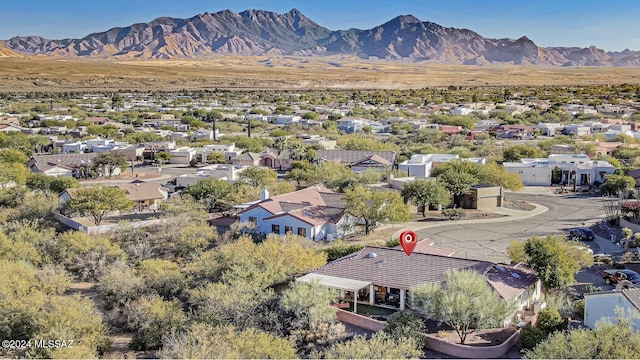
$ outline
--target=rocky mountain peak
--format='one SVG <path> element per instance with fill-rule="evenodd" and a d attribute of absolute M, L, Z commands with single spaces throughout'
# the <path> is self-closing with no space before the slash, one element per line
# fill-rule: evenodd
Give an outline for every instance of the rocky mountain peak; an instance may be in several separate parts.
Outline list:
<path fill-rule="evenodd" d="M 430 22 L 424 22 L 414 16 L 408 14 L 395 17 L 381 25 L 366 30 L 354 29 L 332 31 L 317 24 L 294 8 L 283 14 L 263 10 L 249 9 L 236 14 L 228 9 L 213 13 L 206 12 L 187 19 L 161 17 L 149 22 L 113 28 L 104 32 L 91 34 L 79 39 L 49 40 L 38 36 L 16 37 L 5 41 L 6 53 L 13 52 L 23 55 L 41 55 L 75 57 L 125 58 L 197 58 L 214 56 L 218 54 L 243 55 L 270 55 L 274 54 L 311 56 L 344 55 L 409 62 L 425 61 L 452 64 L 517 64 L 555 66 L 638 66 L 640 62 L 640 52 L 626 50 L 609 53 L 594 47 L 587 48 L 567 47 L 541 48 L 526 36 L 515 39 L 492 39 L 483 37 L 472 30 L 446 27 Z"/>

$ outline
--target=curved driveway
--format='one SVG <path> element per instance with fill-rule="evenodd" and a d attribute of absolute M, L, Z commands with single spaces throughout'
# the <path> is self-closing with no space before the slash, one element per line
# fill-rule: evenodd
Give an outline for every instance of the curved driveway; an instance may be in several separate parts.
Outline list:
<path fill-rule="evenodd" d="M 603 219 L 604 214 L 602 209 L 603 201 L 601 197 L 545 195 L 520 193 L 506 193 L 506 199 L 522 201 L 540 204 L 548 208 L 547 212 L 529 218 L 517 220 L 507 220 L 500 222 L 471 222 L 457 221 L 450 224 L 416 230 L 419 238 L 430 237 L 436 245 L 456 250 L 455 256 L 472 258 L 497 262 L 509 262 L 505 251 L 508 245 L 513 239 L 524 240 L 534 235 L 543 236 L 550 234 L 561 234 L 566 235 L 570 229 L 579 226 L 589 226 Z M 598 238 L 590 244 L 595 253 L 606 252 L 610 253 L 618 249 L 606 239 Z"/>

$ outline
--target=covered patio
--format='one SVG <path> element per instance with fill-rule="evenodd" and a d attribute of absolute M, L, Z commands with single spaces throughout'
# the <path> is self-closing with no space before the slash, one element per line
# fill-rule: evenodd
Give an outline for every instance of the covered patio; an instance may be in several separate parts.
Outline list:
<path fill-rule="evenodd" d="M 405 307 L 406 292 L 404 290 L 375 285 L 368 281 L 364 281 L 351 279 L 315 273 L 310 273 L 295 280 L 307 283 L 317 283 L 320 285 L 339 290 L 340 292 L 340 300 L 348 301 L 353 303 L 353 312 L 357 314 L 357 307 L 358 303 L 387 308 L 395 310 L 403 310 Z"/>
<path fill-rule="evenodd" d="M 354 302 L 355 294 L 358 294 L 359 290 L 370 286 L 371 282 L 343 278 L 319 274 L 314 273 L 310 273 L 296 279 L 296 281 L 307 283 L 316 283 L 323 286 L 339 290 L 340 292 L 340 299 L 343 300 L 353 301 L 354 311 L 354 313 L 357 313 L 357 301 Z"/>

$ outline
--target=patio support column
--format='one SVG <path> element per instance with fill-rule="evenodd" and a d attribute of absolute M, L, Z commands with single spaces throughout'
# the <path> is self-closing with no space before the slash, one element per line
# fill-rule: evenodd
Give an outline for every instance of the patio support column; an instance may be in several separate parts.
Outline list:
<path fill-rule="evenodd" d="M 354 307 L 353 305 L 354 313 L 357 314 L 357 291 L 353 291 L 354 295 L 354 299 L 353 301 Z"/>
<path fill-rule="evenodd" d="M 369 303 L 370 305 L 374 305 L 375 301 L 375 295 L 374 288 L 373 284 L 370 284 L 369 287 Z"/>
<path fill-rule="evenodd" d="M 400 310 L 404 310 L 405 308 L 406 294 L 406 290 L 404 289 L 400 289 L 400 303 L 399 308 Z"/>

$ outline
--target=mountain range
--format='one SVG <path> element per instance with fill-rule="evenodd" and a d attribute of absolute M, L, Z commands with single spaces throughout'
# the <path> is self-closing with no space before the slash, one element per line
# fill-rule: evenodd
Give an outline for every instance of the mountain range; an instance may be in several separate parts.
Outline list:
<path fill-rule="evenodd" d="M 5 56 L 42 56 L 120 59 L 163 59 L 208 58 L 218 55 L 274 55 L 315 56 L 346 55 L 367 59 L 380 59 L 404 62 L 425 62 L 476 65 L 506 64 L 548 66 L 640 66 L 640 51 L 609 52 L 593 47 L 540 47 L 525 36 L 518 39 L 494 39 L 486 38 L 471 30 L 446 27 L 430 22 L 424 22 L 411 15 L 398 16 L 383 24 L 367 30 L 353 29 L 333 31 L 319 25 L 295 9 L 283 14 L 261 10 L 248 10 L 238 13 L 227 10 L 214 13 L 203 13 L 187 19 L 160 17 L 148 23 L 139 23 L 88 35 L 80 39 L 49 40 L 38 36 L 15 37 L 0 43 L 0 53 Z"/>

